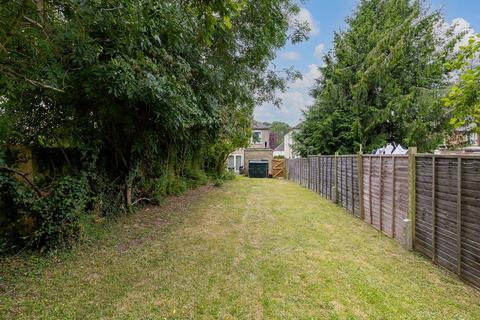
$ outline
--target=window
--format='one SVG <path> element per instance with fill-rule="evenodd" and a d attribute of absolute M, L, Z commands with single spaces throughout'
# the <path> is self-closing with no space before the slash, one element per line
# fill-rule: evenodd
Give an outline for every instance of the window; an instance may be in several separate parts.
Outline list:
<path fill-rule="evenodd" d="M 236 155 L 235 162 L 235 170 L 238 171 L 239 171 L 239 169 L 242 164 L 241 165 L 242 156 L 240 155 Z"/>
<path fill-rule="evenodd" d="M 228 158 L 228 162 L 227 166 L 229 169 L 233 169 L 234 167 L 234 156 L 232 155 L 231 154 Z"/>
<path fill-rule="evenodd" d="M 262 142 L 262 132 L 260 131 L 253 131 L 252 136 L 252 143 L 255 144 L 261 144 Z"/>
<path fill-rule="evenodd" d="M 469 146 L 474 145 L 476 139 L 475 138 L 475 134 L 471 132 L 466 132 L 464 135 L 464 141 L 463 141 L 466 146 Z"/>
<path fill-rule="evenodd" d="M 472 133 L 468 136 L 468 145 L 472 146 L 476 146 L 478 141 L 478 137 L 477 133 L 474 132 Z"/>

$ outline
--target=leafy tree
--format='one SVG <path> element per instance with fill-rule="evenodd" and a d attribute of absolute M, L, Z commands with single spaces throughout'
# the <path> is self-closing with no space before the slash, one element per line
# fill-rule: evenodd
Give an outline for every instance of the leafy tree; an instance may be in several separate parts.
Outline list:
<path fill-rule="evenodd" d="M 346 30 L 335 33 L 333 50 L 324 58 L 324 65 L 321 69 L 321 76 L 316 87 L 312 92 L 315 102 L 306 113 L 300 132 L 296 135 L 298 151 L 303 155 L 314 153 L 352 153 L 362 144 L 365 150 L 370 151 L 389 142 L 398 142 L 408 146 L 415 145 L 422 151 L 430 150 L 436 147 L 448 125 L 447 116 L 440 101 L 446 82 L 444 63 L 451 53 L 458 38 L 452 34 L 453 29 L 449 29 L 443 34 L 438 33 L 444 21 L 440 12 L 426 9 L 423 1 L 395 0 L 361 0 L 352 16 L 346 19 L 348 26 Z"/>
<path fill-rule="evenodd" d="M 277 145 L 278 145 L 282 144 L 284 139 L 284 135 L 288 133 L 289 132 L 291 128 L 290 127 L 287 123 L 279 121 L 273 121 L 271 124 L 271 131 L 277 135 Z"/>
<path fill-rule="evenodd" d="M 467 124 L 474 124 L 477 131 L 480 129 L 480 65 L 479 61 L 480 55 L 480 34 L 475 37 L 470 37 L 467 45 L 462 47 L 460 51 L 455 58 L 448 62 L 446 66 L 449 70 L 456 71 L 460 73 L 458 81 L 450 90 L 447 96 L 443 100 L 445 105 L 452 113 L 451 123 L 457 127 L 463 126 Z"/>
<path fill-rule="evenodd" d="M 79 149 L 82 155 L 81 165 L 72 176 L 87 179 L 91 198 L 84 203 L 106 215 L 127 211 L 140 199 L 155 201 L 166 194 L 179 192 L 188 186 L 202 180 L 205 173 L 221 175 L 228 153 L 248 140 L 254 105 L 272 99 L 274 90 L 284 88 L 285 80 L 269 67 L 276 51 L 288 41 L 299 41 L 305 38 L 306 26 L 290 22 L 299 9 L 293 0 L 176 0 L 156 1 L 103 0 L 87 1 L 65 0 L 13 0 L 0 3 L 0 128 L 1 140 L 7 143 Z M 61 196 L 51 201 L 37 200 L 51 205 L 51 211 L 55 211 Z M 25 199 L 15 194 L 16 190 L 5 178 L 13 199 Z M 23 212 L 28 205 L 16 203 L 17 208 Z M 40 195 L 65 194 L 49 190 Z"/>

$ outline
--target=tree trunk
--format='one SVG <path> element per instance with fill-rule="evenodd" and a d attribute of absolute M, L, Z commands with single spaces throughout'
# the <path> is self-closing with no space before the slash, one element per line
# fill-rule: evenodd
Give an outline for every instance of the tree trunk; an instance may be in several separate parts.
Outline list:
<path fill-rule="evenodd" d="M 127 181 L 125 185 L 124 196 L 125 203 L 125 207 L 127 211 L 131 211 L 130 210 L 132 203 L 132 183 L 129 181 Z"/>

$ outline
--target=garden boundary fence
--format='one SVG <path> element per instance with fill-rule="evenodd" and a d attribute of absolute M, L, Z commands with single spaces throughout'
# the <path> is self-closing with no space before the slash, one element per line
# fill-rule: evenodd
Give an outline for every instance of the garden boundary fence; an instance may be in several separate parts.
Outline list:
<path fill-rule="evenodd" d="M 286 163 L 287 178 L 300 184 L 343 207 L 349 212 L 378 230 L 402 243 L 408 249 L 417 251 L 432 259 L 433 262 L 457 274 L 464 280 L 480 289 L 480 156 L 416 154 L 416 148 L 411 148 L 408 155 L 321 155 L 304 158 L 288 159 Z"/>

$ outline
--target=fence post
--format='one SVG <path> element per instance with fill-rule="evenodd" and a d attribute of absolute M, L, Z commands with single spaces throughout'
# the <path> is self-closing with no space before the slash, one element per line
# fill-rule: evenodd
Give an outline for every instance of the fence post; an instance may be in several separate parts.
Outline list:
<path fill-rule="evenodd" d="M 288 163 L 289 159 L 285 159 L 284 164 L 284 175 L 286 180 L 289 180 L 289 178 Z"/>
<path fill-rule="evenodd" d="M 461 218 L 462 212 L 462 158 L 458 156 L 457 163 L 457 274 L 462 277 L 462 216 Z"/>
<path fill-rule="evenodd" d="M 384 186 L 383 167 L 383 163 L 384 165 L 383 158 L 383 154 L 381 154 L 380 156 L 380 160 L 379 171 L 380 169 L 379 176 L 379 190 L 380 188 L 379 195 L 379 217 L 380 221 L 379 222 L 381 231 L 384 232 L 383 225 L 383 207 L 384 189 L 383 184 Z"/>
<path fill-rule="evenodd" d="M 315 184 L 317 184 L 316 188 L 317 193 L 321 194 L 320 193 L 320 180 L 321 182 L 320 173 L 320 155 L 318 155 L 316 159 L 317 167 L 317 180 L 316 178 L 317 183 Z"/>
<path fill-rule="evenodd" d="M 360 148 L 360 150 L 357 155 L 357 170 L 358 174 L 359 194 L 359 205 L 360 213 L 359 211 L 360 219 L 364 221 L 364 214 L 365 216 L 364 207 L 364 177 L 362 148 Z"/>
<path fill-rule="evenodd" d="M 355 201 L 354 182 L 354 167 L 353 165 L 355 157 L 353 155 L 350 159 L 350 170 L 351 174 L 350 179 L 351 184 L 350 182 L 351 190 L 350 188 L 351 198 L 351 203 L 352 213 L 355 217 Z"/>
<path fill-rule="evenodd" d="M 372 198 L 372 177 L 373 173 L 372 168 L 372 156 L 369 156 L 369 198 L 369 225 L 370 223 L 373 227 L 373 217 Z"/>
<path fill-rule="evenodd" d="M 415 226 L 416 204 L 416 162 L 415 158 L 417 151 L 417 147 L 410 147 L 408 151 L 408 171 L 409 169 L 408 178 L 409 193 L 408 206 L 408 219 L 405 220 L 406 224 L 406 231 L 405 235 L 406 237 L 406 241 L 405 245 L 408 250 L 412 250 L 414 246 L 415 236 Z"/>
<path fill-rule="evenodd" d="M 333 160 L 334 161 L 333 166 L 333 194 L 332 201 L 335 203 L 337 203 L 338 188 L 337 173 L 337 166 L 338 152 L 336 152 Z"/>
<path fill-rule="evenodd" d="M 436 157 L 432 155 L 432 202 L 432 235 L 431 233 L 432 239 L 432 259 L 435 263 L 437 254 L 436 249 L 436 218 L 437 220 L 436 214 L 437 216 L 436 209 Z"/>
<path fill-rule="evenodd" d="M 303 163 L 301 158 L 298 158 L 297 163 L 298 161 L 297 168 L 297 184 L 298 182 L 301 186 L 301 180 L 303 168 Z"/>
<path fill-rule="evenodd" d="M 396 158 L 393 154 L 392 157 L 392 211 L 391 226 L 392 238 L 396 238 L 396 186 Z"/>
<path fill-rule="evenodd" d="M 311 155 L 307 156 L 307 184 L 306 182 L 307 186 L 308 187 L 306 188 L 311 190 L 311 168 L 310 159 Z"/>

